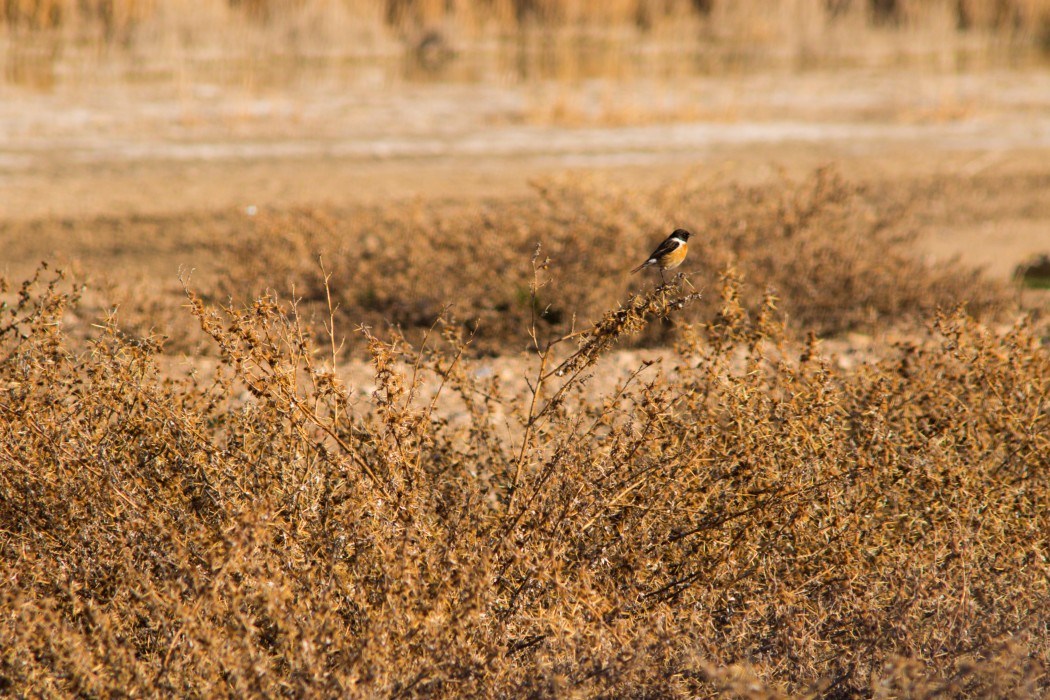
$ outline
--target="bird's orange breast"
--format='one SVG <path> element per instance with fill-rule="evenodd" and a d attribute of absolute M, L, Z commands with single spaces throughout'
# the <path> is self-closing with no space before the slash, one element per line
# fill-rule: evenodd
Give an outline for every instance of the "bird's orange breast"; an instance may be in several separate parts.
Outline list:
<path fill-rule="evenodd" d="M 676 249 L 665 255 L 659 261 L 660 266 L 664 271 L 678 267 L 686 258 L 688 247 L 688 243 L 681 243 Z"/>

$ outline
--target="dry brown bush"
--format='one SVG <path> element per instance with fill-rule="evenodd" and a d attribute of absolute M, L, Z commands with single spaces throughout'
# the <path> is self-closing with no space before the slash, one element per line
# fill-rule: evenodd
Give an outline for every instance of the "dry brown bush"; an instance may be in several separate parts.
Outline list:
<path fill-rule="evenodd" d="M 772 296 L 754 306 L 732 270 L 703 301 L 677 283 L 630 297 L 577 336 L 550 344 L 534 329 L 530 391 L 520 397 L 479 372 L 460 323 L 440 324 L 416 347 L 363 332 L 374 364 L 376 390 L 368 401 L 351 397 L 294 306 L 264 295 L 245 307 L 215 308 L 188 291 L 191 311 L 222 357 L 214 376 L 167 377 L 158 370 L 157 344 L 104 323 L 86 345 L 65 335 L 62 324 L 79 293 L 60 279 L 29 281 L 2 311 L 0 346 L 0 685 L 9 694 L 108 695 L 628 696 L 694 697 L 726 692 L 749 696 L 1020 697 L 1050 693 L 1050 572 L 1046 533 L 1050 531 L 1050 355 L 1024 322 L 999 334 L 960 311 L 932 318 L 927 332 L 877 362 L 848 371 L 786 335 Z M 672 372 L 645 365 L 612 392 L 587 389 L 613 343 L 658 319 L 691 313 L 704 301 L 698 322 L 676 336 L 681 362 Z M 536 257 L 525 282 L 529 296 L 546 294 L 557 268 Z M 445 392 L 462 408 L 454 421 L 423 388 Z"/>
<path fill-rule="evenodd" d="M 793 333 L 828 334 L 895 323 L 904 324 L 965 302 L 977 317 L 1006 306 L 1009 290 L 955 264 L 929 265 L 917 256 L 904 214 L 910 203 L 881 193 L 876 197 L 825 168 L 801 181 L 750 187 L 716 185 L 699 176 L 648 190 L 627 189 L 598 178 L 553 178 L 537 184 L 535 195 L 522 201 L 439 205 L 420 203 L 339 211 L 302 211 L 263 217 L 257 227 L 232 237 L 218 298 L 253 299 L 270 287 L 294 292 L 323 316 L 327 293 L 318 264 L 319 255 L 332 272 L 331 286 L 343 327 L 363 321 L 381 331 L 392 324 L 416 340 L 450 304 L 450 316 L 476 333 L 473 348 L 485 351 L 524 347 L 531 314 L 537 310 L 548 333 L 560 334 L 596 320 L 612 300 L 659 280 L 654 273 L 631 276 L 628 271 L 676 226 L 694 231 L 685 268 L 697 289 L 716 289 L 720 272 L 730 265 L 776 292 Z M 537 247 L 554 261 L 551 284 L 540 291 L 534 310 L 528 261 Z M 718 304 L 711 294 L 681 318 L 695 320 L 711 315 Z M 751 311 L 761 306 L 762 290 L 749 287 L 743 302 Z M 636 342 L 662 342 L 666 329 L 654 328 Z"/>
<path fill-rule="evenodd" d="M 826 169 L 798 179 L 748 187 L 723 184 L 701 170 L 661 186 L 627 188 L 598 177 L 552 177 L 536 183 L 531 195 L 476 201 L 417 201 L 263 212 L 254 217 L 232 210 L 88 219 L 4 222 L 4 233 L 14 245 L 13 258 L 27 260 L 54 250 L 66 251 L 62 261 L 89 282 L 78 325 L 66 329 L 77 338 L 91 333 L 89 317 L 111 315 L 124 332 L 161 339 L 167 354 L 208 352 L 211 345 L 180 307 L 181 290 L 174 275 L 180 266 L 207 302 L 246 304 L 271 290 L 300 299 L 300 310 L 316 330 L 327 320 L 327 296 L 331 293 L 344 336 L 361 322 L 388 339 L 393 326 L 415 343 L 440 315 L 473 333 L 471 354 L 518 351 L 530 344 L 527 330 L 534 311 L 540 315 L 540 334 L 562 335 L 596 320 L 612 301 L 659 281 L 654 271 L 628 272 L 676 225 L 695 231 L 685 269 L 696 290 L 716 290 L 720 273 L 731 265 L 746 278 L 742 302 L 751 311 L 759 308 L 766 288 L 776 293 L 791 336 L 909 326 L 937 310 L 965 303 L 973 316 L 986 321 L 1016 304 L 1016 290 L 953 262 L 933 264 L 922 257 L 914 240 L 918 231 L 966 220 L 991 220 L 1008 216 L 980 196 L 1003 188 L 1040 186 L 1044 180 L 978 179 L 962 188 L 938 178 L 888 185 L 857 185 Z M 550 281 L 533 301 L 531 259 L 538 249 L 553 261 Z M 667 345 L 671 323 L 660 322 L 627 342 L 637 345 Z M 708 293 L 674 322 L 702 320 L 717 310 L 714 295 Z M 331 275 L 327 289 L 319 261 Z"/>

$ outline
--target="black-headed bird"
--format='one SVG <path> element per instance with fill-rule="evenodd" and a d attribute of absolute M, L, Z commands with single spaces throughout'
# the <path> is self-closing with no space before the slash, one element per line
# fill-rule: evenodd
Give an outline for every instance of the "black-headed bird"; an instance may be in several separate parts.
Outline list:
<path fill-rule="evenodd" d="M 632 274 L 646 267 L 658 266 L 662 281 L 664 271 L 676 268 L 685 260 L 688 250 L 688 240 L 692 233 L 684 229 L 675 229 L 652 253 L 644 263 L 633 269 Z"/>

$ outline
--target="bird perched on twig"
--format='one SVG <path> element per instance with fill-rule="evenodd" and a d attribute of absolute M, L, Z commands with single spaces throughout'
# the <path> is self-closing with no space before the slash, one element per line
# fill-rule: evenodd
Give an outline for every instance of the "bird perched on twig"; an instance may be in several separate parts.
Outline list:
<path fill-rule="evenodd" d="M 662 282 L 664 271 L 676 268 L 685 260 L 688 250 L 688 240 L 692 233 L 684 229 L 677 229 L 664 240 L 641 265 L 632 270 L 632 274 L 644 268 L 656 266 L 660 269 Z"/>

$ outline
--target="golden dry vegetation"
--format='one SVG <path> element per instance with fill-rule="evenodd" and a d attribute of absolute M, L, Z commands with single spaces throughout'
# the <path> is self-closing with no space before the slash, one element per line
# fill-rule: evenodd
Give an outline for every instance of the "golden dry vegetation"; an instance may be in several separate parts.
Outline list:
<path fill-rule="evenodd" d="M 686 180 L 645 191 L 547 179 L 527 201 L 472 206 L 446 203 L 266 214 L 256 228 L 216 249 L 223 285 L 169 292 L 82 285 L 47 269 L 8 286 L 0 333 L 0 577 L 0 683 L 6 692 L 93 696 L 118 694 L 475 697 L 645 696 L 1034 697 L 1050 691 L 1050 515 L 1050 360 L 1039 309 L 1020 315 L 1011 291 L 956 264 L 928 265 L 901 229 L 909 208 L 896 194 L 860 187 L 822 169 L 801 181 L 746 188 Z M 646 250 L 643 231 L 681 210 L 694 213 L 698 247 L 705 263 L 666 286 L 624 276 L 616 250 Z M 816 333 L 900 330 L 861 362 L 843 363 L 823 352 Z M 663 344 L 672 354 L 613 377 L 613 354 L 628 343 Z M 368 350 L 371 391 L 348 386 L 342 358 Z M 487 371 L 488 354 L 520 355 L 521 383 Z M 123 293 L 124 306 L 107 317 L 97 299 Z M 193 371 L 172 368 L 170 352 L 190 352 Z M 395 266 L 393 256 L 408 235 L 421 242 Z"/>
<path fill-rule="evenodd" d="M 471 354 L 519 353 L 530 344 L 531 319 L 536 315 L 544 336 L 570 333 L 596 320 L 614 302 L 658 279 L 656 273 L 627 273 L 671 226 L 695 231 L 685 269 L 694 288 L 705 293 L 718 288 L 720 273 L 732 266 L 748 281 L 741 301 L 749 309 L 759 308 L 765 290 L 774 290 L 789 334 L 798 337 L 913 327 L 938 310 L 966 304 L 970 313 L 985 319 L 1018 305 L 1017 288 L 952 259 L 929 261 L 917 246 L 918 231 L 932 219 L 948 229 L 1009 214 L 1042 221 L 1050 210 L 1030 194 L 1047 185 L 1045 172 L 969 179 L 919 178 L 857 185 L 829 165 L 804 176 L 751 185 L 718 182 L 702 170 L 647 187 L 620 184 L 600 175 L 559 174 L 534 180 L 530 195 L 461 199 L 265 209 L 254 215 L 223 209 L 213 212 L 8 221 L 2 226 L 13 256 L 27 260 L 62 250 L 62 264 L 93 284 L 84 305 L 88 315 L 114 314 L 125 331 L 154 338 L 167 354 L 210 352 L 194 325 L 179 308 L 178 267 L 210 304 L 245 304 L 272 290 L 293 298 L 319 333 L 331 302 L 336 322 L 348 335 L 360 323 L 387 339 L 393 330 L 416 344 L 440 315 L 472 334 Z M 715 312 L 720 301 L 707 293 L 678 318 L 691 323 Z M 531 258 L 551 257 L 550 283 L 533 296 Z M 632 345 L 667 344 L 671 327 L 661 323 L 630 341 Z M 89 323 L 78 322 L 69 329 L 78 336 L 93 333 Z"/>
<path fill-rule="evenodd" d="M 652 233 L 680 226 L 693 230 L 690 282 L 699 290 L 716 290 L 720 272 L 732 266 L 756 284 L 743 297 L 748 308 L 758 308 L 764 288 L 775 289 L 794 333 L 832 334 L 921 319 L 936 310 L 966 302 L 976 315 L 1014 300 L 1008 289 L 960 266 L 924 264 L 911 244 L 914 234 L 906 220 L 915 192 L 884 192 L 851 184 L 826 167 L 799 181 L 750 186 L 718 186 L 703 177 L 684 177 L 650 190 L 615 185 L 602 178 L 553 177 L 535 183 L 535 195 L 521 200 L 439 206 L 416 204 L 357 209 L 338 213 L 318 211 L 268 217 L 246 236 L 230 240 L 230 266 L 221 277 L 220 297 L 254 297 L 264 291 L 259 282 L 295 290 L 304 301 L 327 302 L 327 293 L 317 272 L 318 257 L 335 261 L 330 290 L 343 325 L 361 321 L 379 329 L 393 324 L 408 333 L 428 328 L 448 305 L 448 316 L 474 331 L 474 349 L 519 349 L 527 345 L 530 317 L 537 311 L 545 332 L 566 333 L 594 320 L 615 300 L 649 281 L 645 273 L 633 278 L 625 272 L 654 245 Z M 537 252 L 554 260 L 550 287 L 530 296 L 531 270 L 523 262 Z M 714 312 L 720 302 L 712 296 L 700 301 L 682 320 L 693 321 Z"/>

